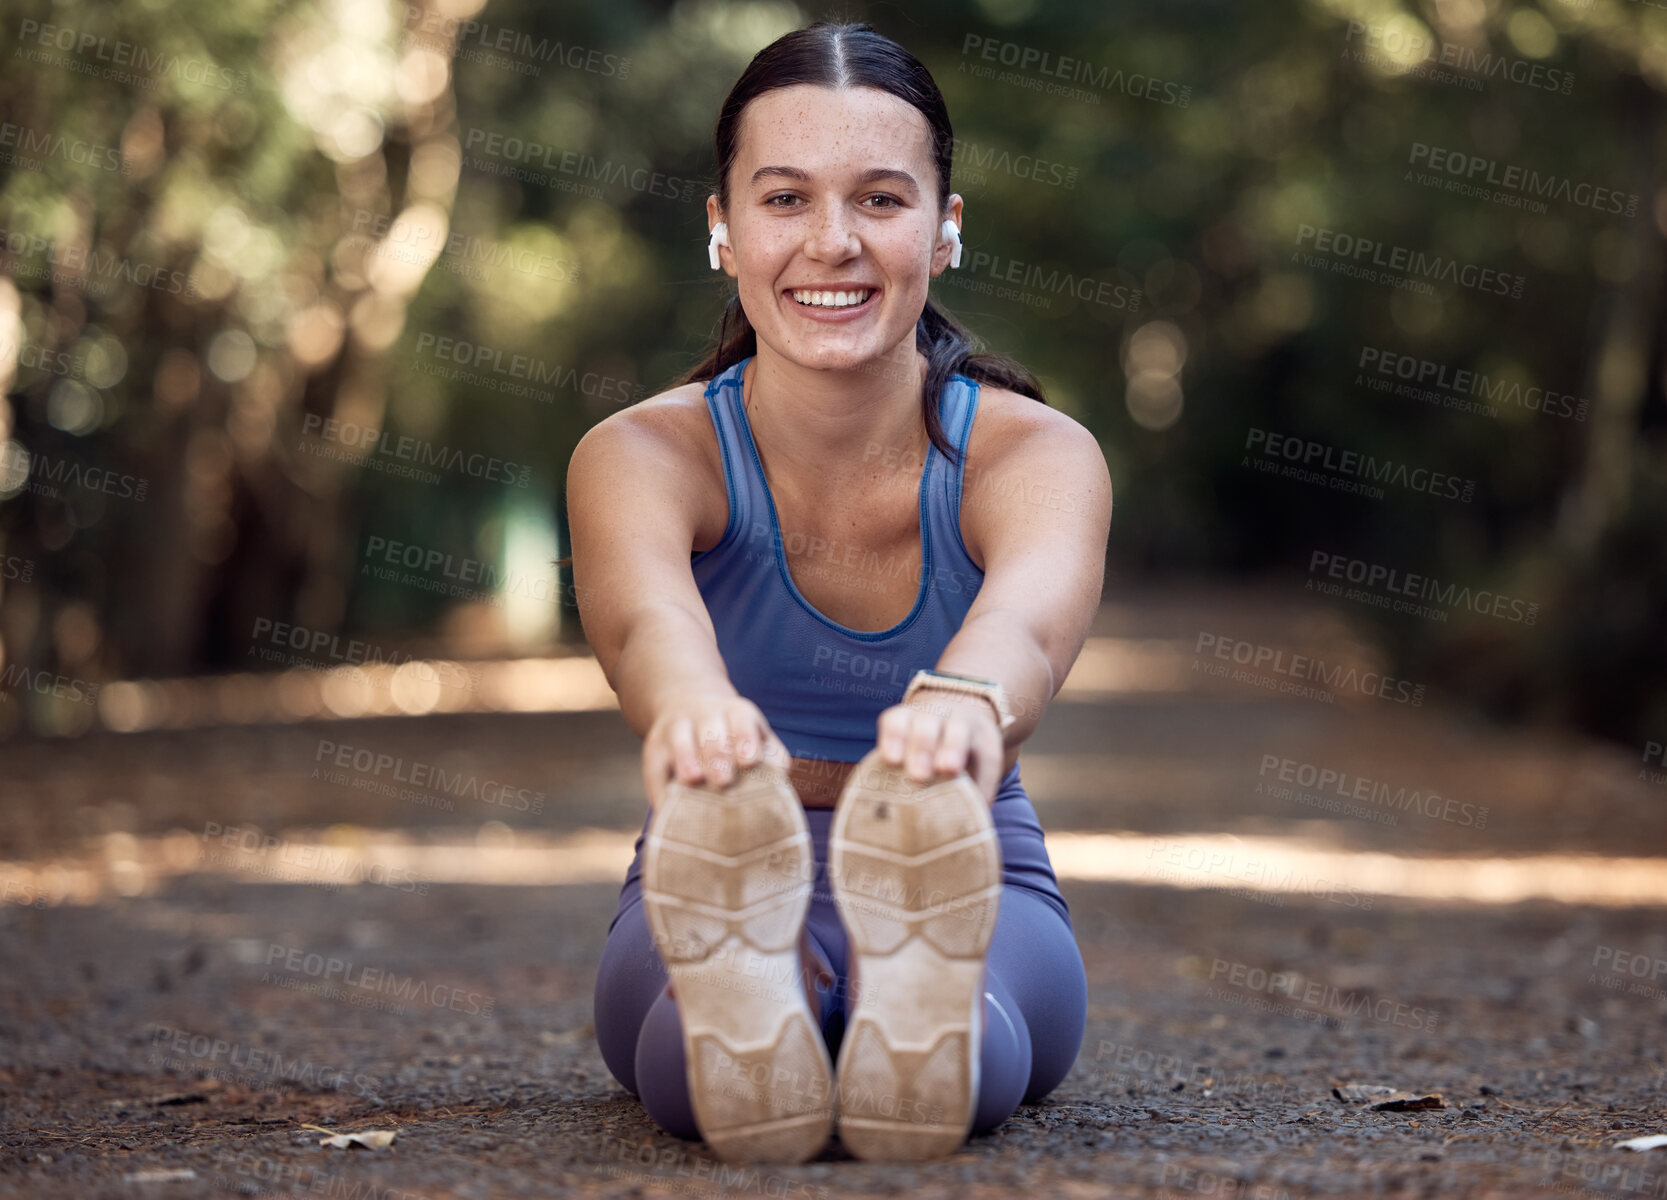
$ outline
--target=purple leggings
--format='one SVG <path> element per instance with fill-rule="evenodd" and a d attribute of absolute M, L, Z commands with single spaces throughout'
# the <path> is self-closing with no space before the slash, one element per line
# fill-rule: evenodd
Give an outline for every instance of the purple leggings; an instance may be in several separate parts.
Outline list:
<path fill-rule="evenodd" d="M 972 1131 L 987 1131 L 1007 1119 L 1021 1102 L 1043 1098 L 1067 1075 L 1080 1048 L 1086 1024 L 1086 977 L 1068 911 L 1049 862 L 1040 825 L 1015 765 L 1000 785 L 990 811 L 1002 849 L 1004 886 L 987 963 L 979 1093 Z M 601 956 L 595 992 L 595 1027 L 603 1059 L 618 1082 L 640 1098 L 649 1115 L 666 1131 L 679 1137 L 699 1137 L 688 1096 L 682 1038 L 675 1000 L 666 994 L 668 975 L 654 947 L 641 900 L 641 834 Z M 805 809 L 817 869 L 806 923 L 814 954 L 836 979 L 831 986 L 817 986 L 815 1000 L 823 1035 L 835 1060 L 849 1005 L 846 936 L 827 881 L 827 843 L 833 808 Z"/>

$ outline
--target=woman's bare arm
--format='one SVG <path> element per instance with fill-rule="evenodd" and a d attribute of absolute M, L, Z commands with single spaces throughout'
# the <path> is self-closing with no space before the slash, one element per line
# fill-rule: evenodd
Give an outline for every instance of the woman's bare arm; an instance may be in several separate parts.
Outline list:
<path fill-rule="evenodd" d="M 985 701 L 939 691 L 921 691 L 909 706 L 894 706 L 879 717 L 881 753 L 921 778 L 961 769 L 972 749 L 980 760 L 976 774 L 988 793 L 1017 760 L 1020 745 L 1032 732 L 1080 652 L 1101 596 L 1112 503 L 1111 483 L 1103 454 L 1090 431 L 1062 413 L 1026 402 L 1015 411 L 1021 416 L 1003 429 L 976 476 L 968 474 L 961 501 L 984 561 L 985 577 L 972 607 L 935 665 L 941 671 L 993 679 L 1001 683 L 1017 720 L 1002 736 Z"/>
<path fill-rule="evenodd" d="M 568 470 L 567 493 L 575 589 L 582 626 L 630 727 L 645 739 L 644 780 L 653 803 L 673 769 L 680 780 L 694 785 L 709 777 L 721 786 L 732 778 L 731 764 L 754 762 L 772 748 L 787 761 L 760 711 L 733 688 L 716 642 L 716 634 L 689 565 L 700 510 L 710 485 L 676 411 L 649 401 L 609 417 L 587 432 L 574 451 Z"/>

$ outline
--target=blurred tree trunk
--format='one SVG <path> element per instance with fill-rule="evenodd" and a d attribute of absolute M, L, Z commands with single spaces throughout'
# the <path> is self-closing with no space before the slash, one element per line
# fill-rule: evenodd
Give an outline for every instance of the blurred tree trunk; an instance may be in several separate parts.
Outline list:
<path fill-rule="evenodd" d="M 52 375 L 26 377 L 0 431 L 32 453 L 100 466 L 146 480 L 144 500 L 48 496 L 25 489 L 0 511 L 0 551 L 38 563 L 33 604 L 17 604 L 0 631 L 0 659 L 90 679 L 183 674 L 211 663 L 245 666 L 257 618 L 334 632 L 343 616 L 354 547 L 340 538 L 359 465 L 304 452 L 306 415 L 341 416 L 376 430 L 385 420 L 388 350 L 431 260 L 387 271 L 382 250 L 402 211 L 417 204 L 446 230 L 460 172 L 451 68 L 459 23 L 400 8 L 378 44 L 361 29 L 329 24 L 347 11 L 298 9 L 258 39 L 224 38 L 217 67 L 262 84 L 207 97 L 168 87 L 132 88 L 58 66 L 13 65 L 0 92 L 13 123 L 120 149 L 122 168 L 80 179 L 58 161 L 0 187 L 0 228 L 35 233 L 57 255 L 83 261 L 88 253 L 163 267 L 191 280 L 194 297 L 128 284 L 101 298 L 96 279 L 56 279 L 43 288 L 31 286 L 32 263 L 0 262 L 19 282 L 16 336 L 0 337 L 0 379 L 15 377 L 22 348 L 66 354 L 108 335 L 128 349 L 127 375 L 108 391 L 121 423 L 81 437 L 48 421 Z M 285 108 L 298 91 L 285 72 L 305 74 L 356 37 L 355 52 L 392 65 L 374 144 L 361 153 L 339 135 L 343 104 L 305 115 Z M 167 22 L 216 26 L 214 6 L 203 0 L 154 13 L 123 9 L 120 34 L 138 46 L 169 45 Z M 65 638 L 56 619 L 73 602 L 91 618 L 96 637 Z M 273 147 L 296 147 L 285 169 L 260 160 Z M 270 270 L 244 273 L 246 255 L 275 254 Z M 56 201 L 77 215 L 71 238 L 51 208 Z M 260 316 L 275 304 L 285 308 L 281 319 Z"/>
<path fill-rule="evenodd" d="M 1653 385 L 1648 374 L 1650 362 L 1659 360 L 1663 274 L 1662 237 L 1657 225 L 1657 177 L 1654 142 L 1659 135 L 1652 90 L 1637 76 L 1627 76 L 1620 85 L 1626 99 L 1612 110 L 1619 117 L 1614 133 L 1625 142 L 1631 159 L 1633 188 L 1641 199 L 1638 217 L 1615 230 L 1616 239 L 1624 239 L 1624 249 L 1596 249 L 1608 261 L 1592 263 L 1598 278 L 1624 269 L 1625 277 L 1604 292 L 1592 316 L 1592 351 L 1586 358 L 1582 393 L 1592 400 L 1580 467 L 1563 489 L 1555 531 L 1555 547 L 1565 577 L 1590 571 L 1605 535 L 1625 519 L 1633 500 L 1637 473 L 1647 462 L 1640 438 L 1642 406 Z"/>

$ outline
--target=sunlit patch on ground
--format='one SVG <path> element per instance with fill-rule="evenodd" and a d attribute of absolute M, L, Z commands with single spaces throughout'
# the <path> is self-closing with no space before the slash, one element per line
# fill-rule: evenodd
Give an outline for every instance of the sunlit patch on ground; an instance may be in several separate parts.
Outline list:
<path fill-rule="evenodd" d="M 0 863 L 0 904 L 94 904 L 108 897 L 152 894 L 173 875 L 213 874 L 247 882 L 284 883 L 338 888 L 369 884 L 399 888 L 407 883 L 527 886 L 553 886 L 621 881 L 632 854 L 635 833 L 591 828 L 560 834 L 510 829 L 497 821 L 472 830 L 439 830 L 422 834 L 339 825 L 329 830 L 267 833 L 252 827 L 215 828 L 202 836 L 179 830 L 162 836 L 105 835 L 75 852 L 43 861 Z M 1510 904 L 1534 899 L 1603 906 L 1667 906 L 1667 859 L 1549 853 L 1514 857 L 1437 857 L 1341 850 L 1306 832 L 1248 837 L 1223 834 L 1153 835 L 1123 832 L 1056 832 L 1049 836 L 1049 853 L 1061 880 L 1130 884 L 1333 901 L 1356 908 L 1364 895 L 1477 904 Z"/>

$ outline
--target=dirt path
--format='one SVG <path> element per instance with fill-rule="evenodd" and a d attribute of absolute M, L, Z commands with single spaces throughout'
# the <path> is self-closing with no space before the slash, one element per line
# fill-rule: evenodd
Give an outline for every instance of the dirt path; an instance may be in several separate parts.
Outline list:
<path fill-rule="evenodd" d="M 593 973 L 624 863 L 581 861 L 576 830 L 605 829 L 604 860 L 640 822 L 634 740 L 615 714 L 460 716 L 102 737 L 0 750 L 0 883 L 0 1195 L 471 1197 L 848 1194 L 1277 1197 L 1360 1195 L 1515 1197 L 1582 1191 L 1616 1200 L 1667 1196 L 1667 1149 L 1630 1154 L 1617 1141 L 1667 1128 L 1667 893 L 1609 906 L 1439 900 L 1375 894 L 1346 879 L 1284 879 L 1247 860 L 1198 873 L 1181 838 L 1209 831 L 1359 857 L 1639 856 L 1667 847 L 1667 789 L 1642 780 L 1624 752 L 1537 735 L 1502 736 L 1429 706 L 1322 704 L 1246 683 L 1206 682 L 1061 701 L 1026 750 L 1022 771 L 1049 832 L 1117 830 L 1149 836 L 1150 880 L 1063 880 L 1090 977 L 1089 1029 L 1075 1070 L 1053 1095 L 945 1161 L 915 1168 L 868 1166 L 832 1147 L 818 1162 L 786 1169 L 724 1167 L 694 1144 L 663 1136 L 606 1072 L 590 1033 Z M 448 764 L 502 787 L 443 807 L 313 777 L 323 743 Z M 1171 601 L 1107 610 L 1097 635 L 1184 648 L 1206 626 L 1272 639 L 1292 616 L 1241 604 L 1215 618 Z M 455 863 L 534 863 L 548 846 L 571 883 L 449 882 L 386 864 L 368 880 L 347 851 L 404 840 L 446 842 Z M 1339 811 L 1277 777 L 1308 765 L 1442 797 L 1443 804 L 1370 802 Z M 1444 1108 L 1380 1113 L 1333 1094 L 1345 1082 L 1441 1093 Z M 324 1150 L 301 1122 L 335 1130 L 398 1129 L 391 1151 Z M 514 799 L 521 791 L 545 796 L 538 812 Z M 55 902 L 81 886 L 85 903 Z"/>

